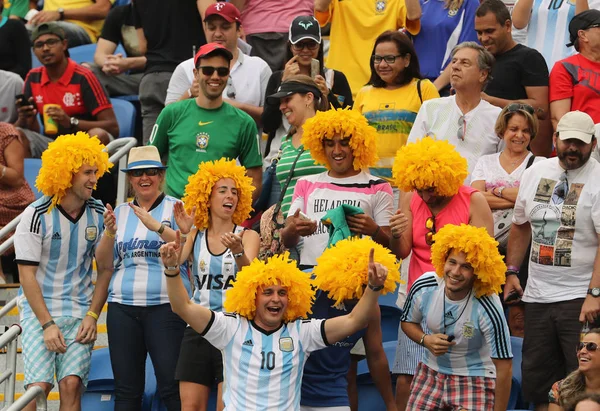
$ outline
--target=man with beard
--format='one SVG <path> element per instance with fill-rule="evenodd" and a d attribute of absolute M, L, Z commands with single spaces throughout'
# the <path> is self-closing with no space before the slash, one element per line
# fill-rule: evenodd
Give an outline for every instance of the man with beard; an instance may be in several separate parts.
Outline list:
<path fill-rule="evenodd" d="M 565 114 L 559 121 L 553 139 L 558 157 L 538 162 L 524 172 L 514 210 L 513 222 L 508 241 L 506 284 L 503 297 L 515 301 L 522 299 L 525 304 L 525 333 L 522 368 L 524 400 L 536 403 L 536 410 L 546 410 L 548 405 L 548 392 L 554 382 L 563 378 L 578 366 L 574 348 L 579 340 L 582 322 L 594 322 L 600 313 L 600 258 L 598 254 L 600 225 L 600 186 L 595 180 L 600 173 L 600 165 L 589 157 L 597 145 L 592 117 L 582 112 L 575 111 Z M 524 294 L 518 278 L 519 268 L 525 257 L 529 257 L 529 277 Z M 530 239 L 532 243 L 530 256 L 524 256 Z"/>
<path fill-rule="evenodd" d="M 230 51 L 222 45 L 215 43 L 208 43 L 200 48 L 194 59 L 194 75 L 200 87 L 199 95 L 194 99 L 187 99 L 167 106 L 160 114 L 150 136 L 149 144 L 156 146 L 162 156 L 168 155 L 168 166 L 166 177 L 166 193 L 177 198 L 181 198 L 189 176 L 195 174 L 201 162 L 216 160 L 222 158 L 237 159 L 247 169 L 247 173 L 253 180 L 253 184 L 256 188 L 252 198 L 258 198 L 262 183 L 262 160 L 260 152 L 256 124 L 248 114 L 223 101 L 222 94 L 230 74 L 230 62 L 233 57 Z"/>

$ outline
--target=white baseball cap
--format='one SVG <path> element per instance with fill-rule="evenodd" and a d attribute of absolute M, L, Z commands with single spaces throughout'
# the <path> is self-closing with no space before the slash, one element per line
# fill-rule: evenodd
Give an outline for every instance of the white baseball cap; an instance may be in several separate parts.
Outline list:
<path fill-rule="evenodd" d="M 595 134 L 595 126 L 591 117 L 586 113 L 579 111 L 573 111 L 565 114 L 558 123 L 557 128 L 558 135 L 561 140 L 573 139 L 573 138 L 581 140 L 586 144 L 590 143 Z"/>

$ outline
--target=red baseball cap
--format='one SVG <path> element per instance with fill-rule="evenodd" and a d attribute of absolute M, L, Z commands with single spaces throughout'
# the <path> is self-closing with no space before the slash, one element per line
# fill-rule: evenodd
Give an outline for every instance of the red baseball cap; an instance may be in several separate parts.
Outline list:
<path fill-rule="evenodd" d="M 208 43 L 200 47 L 196 54 L 194 58 L 194 67 L 197 67 L 198 60 L 209 55 L 214 54 L 216 55 L 219 54 L 226 58 L 230 62 L 233 58 L 232 53 L 226 48 L 220 44 L 216 43 Z"/>
<path fill-rule="evenodd" d="M 211 16 L 216 15 L 220 16 L 227 21 L 231 23 L 235 21 L 241 24 L 241 15 L 239 10 L 232 3 L 224 2 L 218 2 L 212 4 L 206 9 L 205 14 L 205 21 Z"/>

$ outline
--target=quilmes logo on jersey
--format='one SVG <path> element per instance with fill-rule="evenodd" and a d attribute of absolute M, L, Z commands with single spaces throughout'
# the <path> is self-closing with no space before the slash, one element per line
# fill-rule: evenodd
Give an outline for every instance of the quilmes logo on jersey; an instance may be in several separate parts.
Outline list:
<path fill-rule="evenodd" d="M 124 259 L 128 258 L 143 257 L 160 257 L 159 249 L 162 244 L 164 244 L 164 241 L 148 240 L 141 240 L 137 237 L 125 242 L 118 242 L 117 247 L 120 253 L 122 253 Z"/>

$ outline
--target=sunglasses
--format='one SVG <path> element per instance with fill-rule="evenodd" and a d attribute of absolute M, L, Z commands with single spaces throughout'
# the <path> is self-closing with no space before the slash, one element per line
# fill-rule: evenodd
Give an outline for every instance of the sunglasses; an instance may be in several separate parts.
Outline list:
<path fill-rule="evenodd" d="M 202 74 L 209 77 L 213 75 L 216 70 L 218 76 L 221 77 L 225 77 L 230 74 L 230 69 L 227 67 L 220 67 L 206 66 L 202 66 L 198 68 L 201 70 Z"/>
<path fill-rule="evenodd" d="M 464 116 L 460 116 L 458 120 L 458 125 L 459 127 L 457 131 L 457 137 L 459 140 L 464 141 L 465 139 L 466 129 L 467 125 L 466 120 Z"/>
<path fill-rule="evenodd" d="M 148 169 L 141 169 L 129 170 L 128 174 L 133 177 L 140 177 L 144 174 L 151 177 L 153 176 L 157 176 L 159 173 L 159 169 L 155 168 L 150 168 Z"/>
<path fill-rule="evenodd" d="M 300 51 L 305 48 L 309 50 L 315 50 L 319 48 L 320 44 L 314 41 L 309 41 L 307 42 L 301 42 L 294 44 L 292 44 L 292 48 L 296 51 Z"/>
<path fill-rule="evenodd" d="M 45 41 L 41 41 L 37 42 L 34 43 L 33 46 L 35 49 L 41 49 L 46 45 L 50 47 L 56 46 L 57 44 L 61 42 L 61 40 L 60 39 L 52 38 Z"/>
<path fill-rule="evenodd" d="M 434 240 L 433 236 L 436 234 L 435 221 L 435 217 L 428 217 L 425 223 L 426 228 L 429 230 L 425 235 L 426 244 L 430 246 L 434 244 Z"/>
<path fill-rule="evenodd" d="M 595 352 L 598 348 L 598 344 L 597 344 L 593 342 L 579 342 L 577 348 L 577 352 L 581 351 L 584 347 L 589 352 Z"/>
<path fill-rule="evenodd" d="M 377 55 L 373 55 L 372 54 L 371 59 L 374 64 L 379 64 L 383 61 L 384 61 L 388 64 L 394 64 L 396 60 L 397 57 L 402 57 L 401 53 L 398 55 L 387 55 L 383 56 Z"/>
<path fill-rule="evenodd" d="M 519 103 L 512 103 L 506 106 L 506 112 L 509 113 L 513 113 L 521 110 L 525 111 L 531 115 L 534 115 L 535 111 L 535 110 L 531 105 Z"/>

